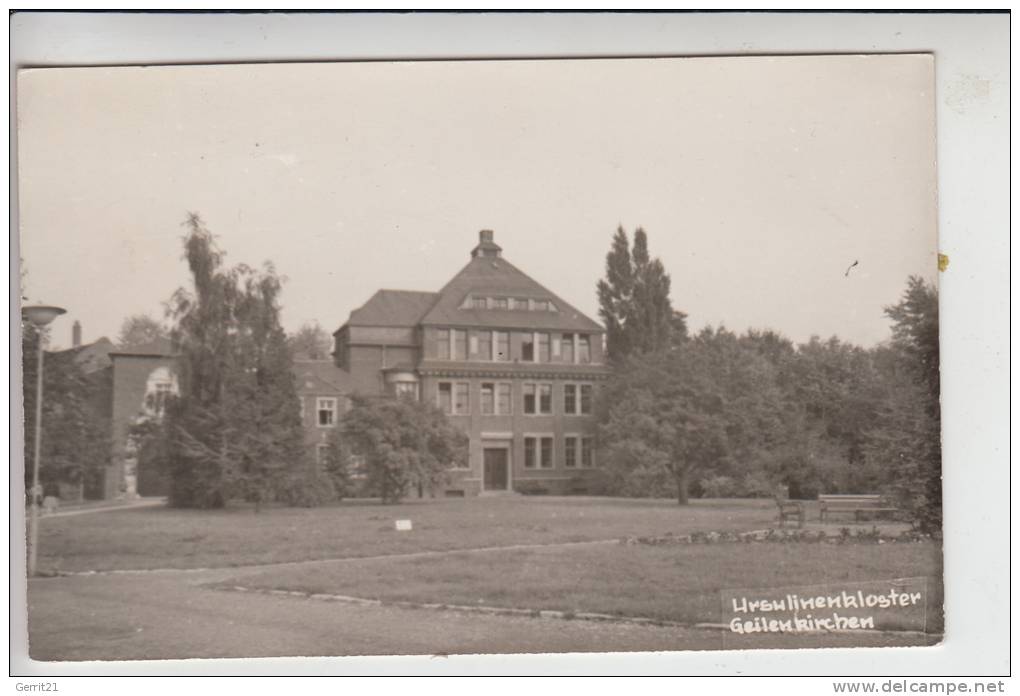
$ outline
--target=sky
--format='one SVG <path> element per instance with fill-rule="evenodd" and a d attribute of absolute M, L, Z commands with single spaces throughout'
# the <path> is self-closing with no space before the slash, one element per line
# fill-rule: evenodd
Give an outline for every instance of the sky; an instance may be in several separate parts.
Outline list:
<path fill-rule="evenodd" d="M 935 135 L 932 57 L 923 55 L 521 61 L 454 61 L 42 69 L 21 71 L 18 82 L 18 137 L 20 253 L 28 301 L 58 304 L 69 311 L 53 328 L 53 347 L 69 345 L 72 321 L 81 321 L 85 341 L 116 336 L 124 318 L 141 312 L 162 318 L 163 304 L 188 278 L 182 255 L 183 222 L 190 210 L 201 216 L 232 264 L 271 262 L 286 281 L 282 298 L 284 327 L 291 331 L 310 321 L 332 332 L 379 288 L 436 291 L 467 263 L 480 229 L 492 229 L 508 260 L 597 321 L 597 286 L 615 229 L 645 228 L 652 256 L 660 257 L 672 279 L 671 299 L 695 331 L 706 325 L 777 330 L 798 342 L 832 335 L 869 347 L 890 337 L 883 308 L 899 300 L 909 275 L 936 277 Z"/>

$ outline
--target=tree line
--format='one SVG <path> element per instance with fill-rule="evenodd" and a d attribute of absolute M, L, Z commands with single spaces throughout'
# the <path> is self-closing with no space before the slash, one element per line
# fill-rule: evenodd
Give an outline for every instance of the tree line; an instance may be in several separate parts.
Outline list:
<path fill-rule="evenodd" d="M 771 496 L 780 486 L 796 498 L 812 498 L 821 493 L 885 493 L 895 496 L 921 528 L 939 529 L 941 521 L 941 468 L 937 289 L 929 282 L 911 276 L 900 300 L 884 309 L 892 327 L 889 341 L 869 350 L 835 338 L 796 344 L 776 332 L 751 330 L 740 334 L 711 326 L 689 336 L 684 314 L 673 309 L 669 298 L 670 279 L 659 259 L 650 259 L 646 232 L 637 229 L 632 247 L 622 227 L 615 235 L 606 262 L 606 277 L 598 283 L 600 313 L 607 330 L 607 348 L 614 370 L 598 402 L 601 492 L 634 496 L 673 496 L 683 505 L 691 496 L 720 497 Z"/>

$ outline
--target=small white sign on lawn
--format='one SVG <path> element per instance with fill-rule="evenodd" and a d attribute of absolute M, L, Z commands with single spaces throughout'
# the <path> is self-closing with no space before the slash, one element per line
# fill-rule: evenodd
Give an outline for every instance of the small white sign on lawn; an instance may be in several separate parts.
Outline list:
<path fill-rule="evenodd" d="M 412 521 L 407 519 L 403 520 L 396 520 L 395 525 L 396 531 L 412 531 Z"/>

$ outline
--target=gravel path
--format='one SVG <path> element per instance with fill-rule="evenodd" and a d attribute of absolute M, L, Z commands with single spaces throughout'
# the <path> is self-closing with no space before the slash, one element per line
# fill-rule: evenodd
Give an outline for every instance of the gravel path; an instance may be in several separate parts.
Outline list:
<path fill-rule="evenodd" d="M 205 571 L 188 575 L 102 575 L 33 579 L 29 584 L 30 655 L 37 660 L 117 660 L 340 655 L 519 653 L 706 649 L 722 647 L 719 632 L 666 627 L 598 624 L 592 622 L 440 612 L 382 606 L 360 606 L 281 596 L 216 591 L 200 585 L 225 576 L 224 571 Z"/>

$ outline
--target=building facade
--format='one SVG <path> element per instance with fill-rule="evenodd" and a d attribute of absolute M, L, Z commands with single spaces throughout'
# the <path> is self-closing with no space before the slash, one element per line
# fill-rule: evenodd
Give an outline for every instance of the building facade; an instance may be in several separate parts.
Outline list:
<path fill-rule="evenodd" d="M 450 470 L 449 483 L 438 495 L 460 496 L 514 492 L 563 494 L 587 492 L 596 466 L 594 394 L 609 373 L 604 361 L 602 327 L 505 260 L 490 231 L 482 231 L 467 265 L 437 292 L 379 290 L 334 333 L 333 360 L 294 360 L 294 371 L 309 462 L 324 462 L 329 436 L 348 408 L 350 394 L 409 396 L 434 402 L 469 438 L 469 457 L 463 466 Z M 78 494 L 94 500 L 166 495 L 168 488 L 164 475 L 141 455 L 131 433 L 134 423 L 161 417 L 167 398 L 177 392 L 176 357 L 168 340 L 120 351 L 107 338 L 82 346 L 80 326 L 76 325 L 71 355 L 96 383 L 96 406 L 109 420 L 112 449 L 109 462 L 97 468 Z"/>
<path fill-rule="evenodd" d="M 80 344 L 80 328 L 76 321 L 72 348 L 53 355 L 70 357 L 89 378 L 93 394 L 91 406 L 107 424 L 111 446 L 109 458 L 88 469 L 88 476 L 81 486 L 61 486 L 60 495 L 65 501 L 130 499 L 138 497 L 165 496 L 169 488 L 165 473 L 153 461 L 147 461 L 132 433 L 132 427 L 143 421 L 162 418 L 168 396 L 178 393 L 177 358 L 169 341 L 161 340 L 122 351 L 106 338 L 84 345 Z M 305 442 L 310 461 L 322 461 L 327 436 L 347 407 L 346 395 L 351 391 L 348 373 L 340 369 L 330 360 L 297 360 L 293 363 Z"/>
<path fill-rule="evenodd" d="M 310 458 L 320 467 L 324 465 L 330 432 L 337 427 L 340 418 L 350 405 L 347 396 L 352 390 L 350 384 L 350 374 L 336 366 L 331 360 L 316 360 L 296 359 L 293 364 L 300 407 L 301 422 L 304 433 L 304 441 Z"/>
<path fill-rule="evenodd" d="M 166 496 L 168 486 L 165 474 L 155 464 L 141 457 L 139 444 L 131 432 L 134 425 L 142 421 L 161 418 L 169 397 L 178 393 L 175 357 L 169 340 L 161 339 L 146 345 L 110 353 L 112 394 L 111 419 L 112 450 L 110 464 L 104 477 L 104 499 Z"/>
<path fill-rule="evenodd" d="M 505 260 L 490 230 L 483 230 L 466 266 L 437 293 L 380 290 L 361 307 L 352 312 L 348 321 L 334 333 L 336 366 L 349 375 L 347 386 L 353 391 L 365 394 L 409 395 L 436 403 L 469 437 L 469 458 L 462 468 L 453 469 L 444 494 L 452 496 L 512 492 L 565 494 L 587 492 L 597 461 L 593 407 L 595 390 L 609 374 L 603 359 L 604 330 L 599 325 Z"/>
<path fill-rule="evenodd" d="M 90 407 L 96 412 L 108 433 L 111 447 L 108 458 L 101 462 L 92 462 L 80 487 L 61 486 L 60 498 L 73 502 L 81 499 L 100 500 L 166 495 L 166 484 L 163 473 L 140 459 L 137 444 L 131 436 L 131 427 L 142 420 L 161 417 L 168 396 L 177 392 L 174 357 L 169 340 L 158 340 L 126 350 L 120 350 L 106 336 L 86 345 L 81 342 L 81 324 L 76 321 L 72 328 L 72 348 L 50 354 L 49 360 L 70 357 L 88 380 L 91 394 Z"/>

